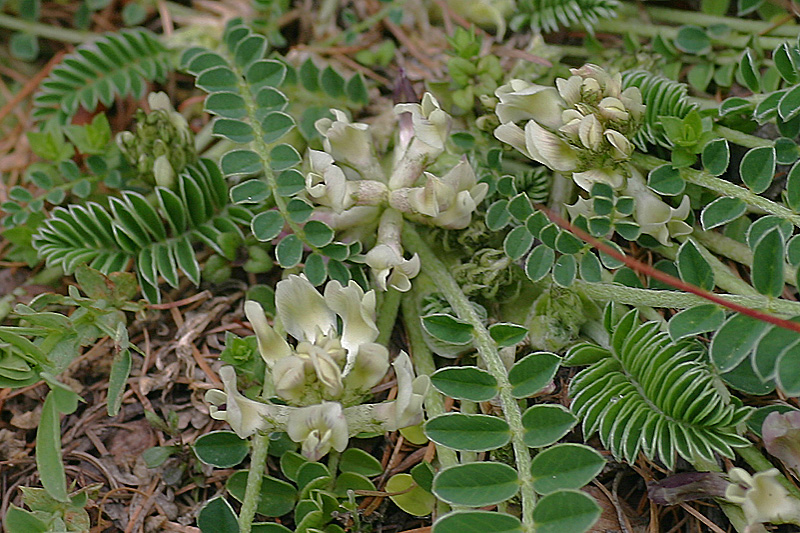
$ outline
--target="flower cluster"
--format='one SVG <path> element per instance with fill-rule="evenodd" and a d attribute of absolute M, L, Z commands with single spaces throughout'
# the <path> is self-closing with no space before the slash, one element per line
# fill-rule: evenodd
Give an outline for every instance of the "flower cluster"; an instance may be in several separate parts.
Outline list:
<path fill-rule="evenodd" d="M 570 176 L 581 189 L 589 193 L 595 183 L 605 183 L 615 190 L 636 199 L 636 208 L 632 218 L 640 225 L 642 233 L 649 234 L 666 245 L 670 236 L 688 234 L 692 229 L 683 221 L 689 214 L 689 200 L 684 197 L 678 208 L 670 207 L 648 188 L 641 175 L 629 162 L 635 146 L 631 140 L 640 127 L 645 109 L 639 89 L 633 86 L 623 90 L 620 75 L 611 75 L 596 65 L 588 64 L 578 69 L 572 69 L 572 76 L 566 79 L 556 79 L 556 88 L 538 85 L 515 79 L 495 91 L 499 101 L 495 110 L 501 125 L 495 129 L 495 136 L 530 158 L 557 172 Z M 583 211 L 585 206 L 578 206 L 572 211 Z"/>
<path fill-rule="evenodd" d="M 420 223 L 448 229 L 463 229 L 469 224 L 472 214 L 488 192 L 488 184 L 478 182 L 474 172 L 466 161 L 462 161 L 440 177 L 425 171 L 444 151 L 452 120 L 432 95 L 426 94 L 419 104 L 398 104 L 395 108 L 401 123 L 399 144 L 395 147 L 394 161 L 388 173 L 375 151 L 375 145 L 368 124 L 350 122 L 343 111 L 333 110 L 334 119 L 320 119 L 315 125 L 323 140 L 323 151 L 309 150 L 309 170 L 306 177 L 306 191 L 309 198 L 320 207 L 315 216 L 352 239 L 363 239 L 370 249 L 365 258 L 379 288 L 385 291 L 389 286 L 401 291 L 409 291 L 410 281 L 419 271 L 419 258 L 405 259 L 400 237 L 404 217 Z M 377 238 L 374 243 L 369 240 L 377 225 Z"/>
<path fill-rule="evenodd" d="M 140 109 L 136 113 L 136 124 L 134 132 L 121 132 L 116 139 L 118 145 L 130 164 L 134 166 L 143 180 L 152 185 L 171 187 L 177 175 L 188 165 L 197 161 L 197 154 L 194 142 L 194 135 L 185 118 L 173 108 L 167 95 L 163 92 L 149 93 L 148 102 L 151 112 L 147 113 Z"/>
<path fill-rule="evenodd" d="M 332 449 L 343 451 L 350 437 L 360 432 L 392 430 L 419 423 L 422 417 L 422 400 L 428 388 L 428 379 L 425 375 L 415 378 L 410 360 L 403 352 L 392 362 L 398 383 L 397 400 L 377 404 L 360 404 L 369 390 L 381 381 L 389 368 L 389 354 L 385 347 L 374 342 L 378 334 L 375 322 L 375 291 L 364 292 L 353 280 L 346 286 L 331 280 L 321 295 L 304 276 L 292 275 L 277 284 L 275 293 L 277 318 L 296 343 L 292 345 L 269 324 L 261 307 L 251 300 L 245 303 L 245 312 L 256 333 L 259 352 L 268 369 L 265 389 L 286 405 L 247 398 L 238 391 L 233 367 L 223 367 L 220 372 L 225 391 L 211 390 L 206 395 L 212 418 L 227 421 L 238 435 L 244 438 L 257 432 L 284 430 L 294 442 L 302 443 L 303 454 L 315 461 Z"/>

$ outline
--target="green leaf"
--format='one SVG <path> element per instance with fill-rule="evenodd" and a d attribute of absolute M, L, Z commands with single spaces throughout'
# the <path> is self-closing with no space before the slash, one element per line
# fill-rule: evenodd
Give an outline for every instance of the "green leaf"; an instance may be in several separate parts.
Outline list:
<path fill-rule="evenodd" d="M 528 231 L 526 226 L 518 226 L 509 232 L 505 239 L 503 244 L 506 255 L 513 260 L 518 260 L 528 251 L 533 244 L 534 238 Z"/>
<path fill-rule="evenodd" d="M 120 409 L 125 386 L 130 373 L 132 363 L 129 349 L 121 349 L 113 358 L 109 380 L 107 399 L 107 411 L 109 416 L 116 416 Z"/>
<path fill-rule="evenodd" d="M 691 25 L 686 25 L 679 28 L 674 43 L 677 48 L 684 52 L 696 55 L 704 55 L 711 51 L 711 40 L 703 29 L 697 26 Z"/>
<path fill-rule="evenodd" d="M 304 88 L 310 91 L 314 92 L 319 90 L 319 70 L 309 57 L 300 67 L 299 72 L 298 72 L 300 81 Z"/>
<path fill-rule="evenodd" d="M 259 501 L 257 505 L 257 512 L 262 515 L 270 517 L 282 516 L 288 513 L 294 508 L 297 498 L 297 491 L 291 484 L 266 475 L 262 479 Z M 226 487 L 231 495 L 238 501 L 243 501 L 247 480 L 248 471 L 238 471 L 228 478 Z"/>
<path fill-rule="evenodd" d="M 176 446 L 155 446 L 145 450 L 141 455 L 142 458 L 148 468 L 156 468 L 161 465 L 174 453 L 180 449 Z"/>
<path fill-rule="evenodd" d="M 295 124 L 293 118 L 285 113 L 275 111 L 267 115 L 262 121 L 261 126 L 264 132 L 262 139 L 267 145 L 277 141 L 293 128 Z"/>
<path fill-rule="evenodd" d="M 332 242 L 334 237 L 334 232 L 328 225 L 321 221 L 315 220 L 311 220 L 305 224 L 304 229 L 306 238 L 311 245 L 317 247 L 322 247 Z"/>
<path fill-rule="evenodd" d="M 523 533 L 522 525 L 519 519 L 511 515 L 497 512 L 485 511 L 456 511 L 442 517 L 434 523 L 432 533 Z"/>
<path fill-rule="evenodd" d="M 660 194 L 671 196 L 681 194 L 685 188 L 685 181 L 680 175 L 680 171 L 670 164 L 664 164 L 650 171 L 648 175 L 648 186 L 652 189 Z"/>
<path fill-rule="evenodd" d="M 561 405 L 551 404 L 540 404 L 528 408 L 522 416 L 522 423 L 525 430 L 523 438 L 526 445 L 530 447 L 543 447 L 551 445 L 563 437 L 574 427 L 578 420 L 570 411 Z"/>
<path fill-rule="evenodd" d="M 797 371 L 800 366 L 800 350 L 796 344 L 792 347 L 782 352 L 777 361 L 775 375 L 778 387 L 788 396 L 796 396 L 800 395 L 800 372 Z"/>
<path fill-rule="evenodd" d="M 751 275 L 753 285 L 756 290 L 762 294 L 776 298 L 782 294 L 784 287 L 784 241 L 779 228 L 773 228 L 757 241 L 753 254 L 753 263 Z"/>
<path fill-rule="evenodd" d="M 723 174 L 727 168 L 730 160 L 730 151 L 728 142 L 724 139 L 716 139 L 709 142 L 704 146 L 701 157 L 703 168 L 713 176 L 718 176 Z"/>
<path fill-rule="evenodd" d="M 31 33 L 15 32 L 11 37 L 9 45 L 11 54 L 14 57 L 20 60 L 30 62 L 37 58 L 40 50 L 37 36 Z"/>
<path fill-rule="evenodd" d="M 472 340 L 472 326 L 466 322 L 458 319 L 448 314 L 438 313 L 423 316 L 421 319 L 423 327 L 427 333 L 437 339 L 453 344 L 469 344 Z"/>
<path fill-rule="evenodd" d="M 263 181 L 259 179 L 251 179 L 242 182 L 230 188 L 230 198 L 233 203 L 238 204 L 259 204 L 266 200 L 270 194 L 269 186 Z"/>
<path fill-rule="evenodd" d="M 284 197 L 290 197 L 305 189 L 305 176 L 296 169 L 289 169 L 279 174 L 276 180 L 277 182 L 277 195 Z"/>
<path fill-rule="evenodd" d="M 668 329 L 670 337 L 674 340 L 678 340 L 682 338 L 716 330 L 721 327 L 725 319 L 725 313 L 720 307 L 714 304 L 706 304 L 682 310 L 670 319 Z"/>
<path fill-rule="evenodd" d="M 451 413 L 432 418 L 425 423 L 424 430 L 427 437 L 438 444 L 457 450 L 476 451 L 485 451 L 495 449 L 503 446 L 509 442 L 511 436 L 508 424 L 501 418 L 479 414 L 471 414 Z"/>
<path fill-rule="evenodd" d="M 747 206 L 745 202 L 740 199 L 731 197 L 721 197 L 708 204 L 703 210 L 701 214 L 701 223 L 705 231 L 725 224 L 734 220 L 742 215 L 746 212 Z"/>
<path fill-rule="evenodd" d="M 562 287 L 569 287 L 575 279 L 577 272 L 577 261 L 573 255 L 561 255 L 556 261 L 553 267 L 553 279 L 556 284 Z"/>
<path fill-rule="evenodd" d="M 590 251 L 582 256 L 579 266 L 580 276 L 584 281 L 593 282 L 600 282 L 602 279 L 602 267 L 600 262 L 596 255 Z"/>
<path fill-rule="evenodd" d="M 713 64 L 709 63 L 700 63 L 691 67 L 687 73 L 687 81 L 689 85 L 698 91 L 705 92 L 714 75 L 715 70 Z"/>
<path fill-rule="evenodd" d="M 4 518 L 4 524 L 5 530 L 9 533 L 46 533 L 53 530 L 43 521 L 31 512 L 11 504 Z"/>
<path fill-rule="evenodd" d="M 286 144 L 280 144 L 273 148 L 270 153 L 270 165 L 273 170 L 280 171 L 288 169 L 298 164 L 302 159 L 296 149 L 290 145 Z"/>
<path fill-rule="evenodd" d="M 784 121 L 788 121 L 800 114 L 800 85 L 797 85 L 783 95 L 778 104 L 778 113 Z"/>
<path fill-rule="evenodd" d="M 201 436 L 194 442 L 193 449 L 198 458 L 204 463 L 219 468 L 231 468 L 242 462 L 249 452 L 250 447 L 247 441 L 240 438 L 233 431 L 212 431 Z"/>
<path fill-rule="evenodd" d="M 307 256 L 304 266 L 304 272 L 309 281 L 315 286 L 321 285 L 327 278 L 328 274 L 324 259 L 320 254 L 314 253 Z"/>
<path fill-rule="evenodd" d="M 738 72 L 747 88 L 751 90 L 754 94 L 760 92 L 760 74 L 758 70 L 754 54 L 752 50 L 748 48 L 743 54 L 739 64 L 739 70 Z"/>
<path fill-rule="evenodd" d="M 722 372 L 730 371 L 745 359 L 769 328 L 769 324 L 741 314 L 735 314 L 717 331 L 710 345 L 710 357 L 715 366 Z"/>
<path fill-rule="evenodd" d="M 693 241 L 691 239 L 684 242 L 679 248 L 676 262 L 681 279 L 686 282 L 706 290 L 712 290 L 715 285 L 713 271 Z"/>
<path fill-rule="evenodd" d="M 771 185 L 775 171 L 776 159 L 775 154 L 775 150 L 773 146 L 765 146 L 751 149 L 743 156 L 739 169 L 740 175 L 744 183 L 755 193 L 759 194 L 763 192 Z"/>
<path fill-rule="evenodd" d="M 508 200 L 502 199 L 491 204 L 486 212 L 485 222 L 488 229 L 492 231 L 498 231 L 507 225 L 511 218 L 511 216 L 508 210 Z"/>
<path fill-rule="evenodd" d="M 270 241 L 276 238 L 280 233 L 284 226 L 284 220 L 278 210 L 270 210 L 258 214 L 251 220 L 251 230 L 256 239 L 262 242 Z"/>
<path fill-rule="evenodd" d="M 457 399 L 463 399 L 478 402 L 482 402 L 490 400 L 496 396 L 498 392 L 496 379 L 486 371 L 475 367 L 451 367 L 441 368 L 431 375 L 431 384 L 444 395 Z"/>
<path fill-rule="evenodd" d="M 379 461 L 371 455 L 363 450 L 356 448 L 349 448 L 342 453 L 340 458 L 339 469 L 342 472 L 350 472 L 360 474 L 369 477 L 380 475 L 383 471 L 383 467 Z"/>
<path fill-rule="evenodd" d="M 543 497 L 537 504 L 533 512 L 534 526 L 537 533 L 582 533 L 588 530 L 600 517 L 601 509 L 594 499 L 580 491 L 558 491 Z"/>
<path fill-rule="evenodd" d="M 240 149 L 230 151 L 224 154 L 221 159 L 221 167 L 222 171 L 225 176 L 237 176 L 254 174 L 262 170 L 262 164 L 260 156 L 251 150 Z"/>
<path fill-rule="evenodd" d="M 542 451 L 534 457 L 531 466 L 534 490 L 542 495 L 565 489 L 578 489 L 590 482 L 602 469 L 606 462 L 598 452 L 588 446 L 570 443 L 557 445 Z"/>
<path fill-rule="evenodd" d="M 557 355 L 547 352 L 536 352 L 529 355 L 517 362 L 511 369 L 508 376 L 509 381 L 512 386 L 512 393 L 515 398 L 524 398 L 532 396 L 546 387 L 553 378 L 562 360 Z"/>
<path fill-rule="evenodd" d="M 283 238 L 276 247 L 275 252 L 278 263 L 284 268 L 290 268 L 296 265 L 301 261 L 303 253 L 303 243 L 296 235 L 290 234 Z"/>
<path fill-rule="evenodd" d="M 202 533 L 239 533 L 239 529 L 238 520 L 231 506 L 223 497 L 219 496 L 208 501 L 199 512 L 197 518 L 197 524 Z"/>
<path fill-rule="evenodd" d="M 433 467 L 426 461 L 422 461 L 412 468 L 410 472 L 414 480 L 420 487 L 429 492 L 432 492 L 432 485 L 435 474 Z"/>
<path fill-rule="evenodd" d="M 434 509 L 436 502 L 436 496 L 418 486 L 411 475 L 406 473 L 401 473 L 393 476 L 388 480 L 384 490 L 390 493 L 403 493 L 390 495 L 390 499 L 401 509 L 407 513 L 416 516 L 424 516 L 430 514 Z"/>
<path fill-rule="evenodd" d="M 758 9 L 762 5 L 764 0 L 737 0 L 737 13 L 740 17 L 750 13 Z"/>
<path fill-rule="evenodd" d="M 345 81 L 343 77 L 330 66 L 327 66 L 322 72 L 320 79 L 320 86 L 329 96 L 336 97 L 344 96 L 345 85 Z"/>
<path fill-rule="evenodd" d="M 800 148 L 792 139 L 785 137 L 781 137 L 775 140 L 776 162 L 780 165 L 790 165 L 796 162 L 800 156 Z"/>
<path fill-rule="evenodd" d="M 36 465 L 43 486 L 51 497 L 58 501 L 68 503 L 69 499 L 66 483 L 66 476 L 62 459 L 60 413 L 57 405 L 56 390 L 51 390 L 47 395 L 43 404 L 41 416 L 36 436 Z"/>
<path fill-rule="evenodd" d="M 478 462 L 457 465 L 441 470 L 434 479 L 433 486 L 433 492 L 440 499 L 450 504 L 477 507 L 496 504 L 507 500 L 514 496 L 519 490 L 518 474 L 513 468 L 503 463 L 491 462 Z"/>
<path fill-rule="evenodd" d="M 488 328 L 491 338 L 497 343 L 499 347 L 503 347 L 512 346 L 524 340 L 528 332 L 527 328 L 523 326 L 511 323 L 502 322 L 493 324 Z"/>
<path fill-rule="evenodd" d="M 555 261 L 555 251 L 545 245 L 540 245 L 535 247 L 525 262 L 525 272 L 529 279 L 533 281 L 538 281 L 544 278 L 549 272 Z"/>

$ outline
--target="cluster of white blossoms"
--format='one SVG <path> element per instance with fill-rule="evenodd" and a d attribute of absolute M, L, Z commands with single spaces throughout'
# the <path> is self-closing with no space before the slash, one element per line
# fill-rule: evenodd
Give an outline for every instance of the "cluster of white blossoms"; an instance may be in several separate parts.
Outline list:
<path fill-rule="evenodd" d="M 635 198 L 636 206 L 633 217 L 645 233 L 666 244 L 670 237 L 689 233 L 692 229 L 683 221 L 689 214 L 688 200 L 685 196 L 678 208 L 672 208 L 648 188 L 641 174 L 629 163 L 634 147 L 631 140 L 640 127 L 645 108 L 639 89 L 634 86 L 623 90 L 620 75 L 611 75 L 596 65 L 588 64 L 572 71 L 571 77 L 556 79 L 556 88 L 539 85 L 516 79 L 496 90 L 499 101 L 495 110 L 501 124 L 494 132 L 498 139 L 512 146 L 528 157 L 563 175 L 570 176 L 581 189 L 590 192 L 594 183 L 604 183 L 623 194 Z"/>
<path fill-rule="evenodd" d="M 419 423 L 422 418 L 422 402 L 429 385 L 428 376 L 415 377 L 409 357 L 402 351 L 392 364 L 398 383 L 397 399 L 377 404 L 361 404 L 369 390 L 381 381 L 389 368 L 389 354 L 385 347 L 374 342 L 378 335 L 375 319 L 375 291 L 364 292 L 353 280 L 346 287 L 335 281 L 329 281 L 321 295 L 304 276 L 292 275 L 277 284 L 275 293 L 277 318 L 290 336 L 297 341 L 294 347 L 269 324 L 260 305 L 251 301 L 245 303 L 245 312 L 256 333 L 259 352 L 267 367 L 265 391 L 287 405 L 271 403 L 268 398 L 257 400 L 248 399 L 238 391 L 235 370 L 228 365 L 219 371 L 225 390 L 209 390 L 206 395 L 212 418 L 227 421 L 239 437 L 245 438 L 257 432 L 285 431 L 293 441 L 302 443 L 302 454 L 315 461 L 333 449 L 343 452 L 350 436 L 367 431 L 391 431 Z"/>
<path fill-rule="evenodd" d="M 405 258 L 400 236 L 404 219 L 448 229 L 463 229 L 469 224 L 472 214 L 488 192 L 488 184 L 479 183 L 471 166 L 464 159 L 441 177 L 425 171 L 444 151 L 452 120 L 431 94 L 426 93 L 420 104 L 407 103 L 395 105 L 395 114 L 411 114 L 410 128 L 404 128 L 402 118 L 399 144 L 395 147 L 394 160 L 390 171 L 386 172 L 376 153 L 374 140 L 367 124 L 350 122 L 344 112 L 332 109 L 335 119 L 321 119 L 316 122 L 316 128 L 323 138 L 323 151 L 309 150 L 309 168 L 306 178 L 306 191 L 309 198 L 320 207 L 314 215 L 338 231 L 347 232 L 350 238 L 369 240 L 377 223 L 377 238 L 364 258 L 371 270 L 377 286 L 382 290 L 392 287 L 401 291 L 410 290 L 410 279 L 419 274 L 419 257 Z"/>

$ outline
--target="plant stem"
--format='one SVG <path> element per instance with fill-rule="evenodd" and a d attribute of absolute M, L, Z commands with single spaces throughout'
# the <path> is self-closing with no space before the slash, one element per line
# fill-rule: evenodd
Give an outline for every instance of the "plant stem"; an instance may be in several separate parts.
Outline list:
<path fill-rule="evenodd" d="M 752 148 L 767 146 L 773 146 L 774 142 L 768 139 L 766 139 L 747 134 L 734 129 L 717 124 L 715 124 L 713 129 L 723 137 L 733 143 L 743 147 Z"/>
<path fill-rule="evenodd" d="M 96 33 L 57 27 L 44 23 L 24 20 L 8 15 L 0 13 L 0 27 L 12 30 L 14 30 L 57 41 L 81 44 L 100 36 Z"/>
<path fill-rule="evenodd" d="M 678 28 L 667 26 L 647 23 L 634 17 L 626 19 L 601 19 L 595 24 L 594 31 L 621 34 L 630 33 L 652 38 L 661 35 L 664 39 L 674 40 L 678 33 Z M 743 35 L 732 35 L 726 38 L 724 44 L 729 47 L 744 49 L 750 42 L 749 34 Z M 763 48 L 769 49 L 774 48 L 787 41 L 786 37 L 761 37 L 758 41 Z"/>
<path fill-rule="evenodd" d="M 522 518 L 523 532 L 533 533 L 533 509 L 536 503 L 536 496 L 532 483 L 530 451 L 523 440 L 524 429 L 522 423 L 522 415 L 516 400 L 511 393 L 512 388 L 504 365 L 495 344 L 472 305 L 463 293 L 448 269 L 411 225 L 406 223 L 403 232 L 403 243 L 411 253 L 417 252 L 421 260 L 422 270 L 435 280 L 440 290 L 460 318 L 472 325 L 475 345 L 479 354 L 490 373 L 494 376 L 498 383 L 504 414 L 511 431 L 511 439 L 521 486 L 522 504 Z"/>
<path fill-rule="evenodd" d="M 797 26 L 784 25 L 776 26 L 770 22 L 765 22 L 745 19 L 711 15 L 700 12 L 683 10 L 647 5 L 645 9 L 648 16 L 653 20 L 657 20 L 679 24 L 687 24 L 703 26 L 710 26 L 718 24 L 724 24 L 733 30 L 748 34 L 760 34 L 769 33 L 776 36 L 796 38 L 800 32 Z M 621 4 L 618 13 L 633 16 L 637 14 L 637 7 L 631 4 Z"/>
<path fill-rule="evenodd" d="M 259 500 L 261 486 L 265 470 L 269 444 L 269 435 L 257 434 L 252 439 L 251 463 L 247 478 L 245 494 L 239 517 L 239 529 L 240 533 L 251 533 L 252 524 Z"/>
<path fill-rule="evenodd" d="M 800 216 L 784 206 L 760 196 L 742 187 L 713 176 L 707 172 L 689 168 L 684 168 L 680 170 L 682 177 L 689 182 L 719 193 L 724 196 L 739 198 L 754 207 L 766 212 L 784 218 L 800 228 Z M 638 152 L 633 153 L 632 160 L 635 164 L 649 170 L 656 168 L 669 162 L 659 158 Z"/>
<path fill-rule="evenodd" d="M 696 295 L 679 291 L 646 289 L 629 287 L 617 284 L 601 283 L 591 283 L 576 279 L 574 286 L 588 297 L 604 301 L 613 301 L 629 305 L 639 306 L 643 305 L 661 308 L 672 308 L 683 309 L 708 304 L 708 300 Z M 770 311 L 780 315 L 791 316 L 800 314 L 800 302 L 796 302 L 771 298 L 764 296 L 760 297 L 723 294 L 722 297 L 729 301 L 743 306 Z"/>
<path fill-rule="evenodd" d="M 377 324 L 379 334 L 375 342 L 382 345 L 388 345 L 396 320 L 399 308 L 402 293 L 390 286 L 387 291 L 383 295 L 383 300 L 380 305 L 378 313 Z"/>

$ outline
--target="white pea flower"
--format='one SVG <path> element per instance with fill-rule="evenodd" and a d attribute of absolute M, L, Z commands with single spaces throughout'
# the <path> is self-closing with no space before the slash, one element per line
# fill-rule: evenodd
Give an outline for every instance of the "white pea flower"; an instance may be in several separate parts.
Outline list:
<path fill-rule="evenodd" d="M 358 190 L 358 182 L 348 180 L 343 170 L 334 163 L 334 159 L 328 153 L 309 149 L 310 170 L 306 176 L 306 192 L 320 205 L 329 207 L 336 213 L 341 213 L 355 205 L 354 193 Z"/>
<path fill-rule="evenodd" d="M 421 141 L 431 149 L 431 156 L 436 158 L 444 149 L 444 145 L 450 130 L 452 119 L 446 112 L 442 110 L 436 98 L 430 93 L 425 93 L 420 103 L 407 103 L 397 104 L 394 109 L 396 114 L 411 113 L 415 138 Z"/>
<path fill-rule="evenodd" d="M 687 195 L 683 197 L 679 206 L 674 208 L 662 201 L 660 197 L 654 193 L 648 188 L 639 172 L 634 169 L 628 181 L 624 193 L 635 198 L 635 209 L 633 217 L 641 228 L 642 233 L 651 235 L 662 244 L 668 245 L 670 237 L 674 237 L 691 234 L 692 230 L 691 226 L 685 222 L 690 212 L 690 201 Z"/>
<path fill-rule="evenodd" d="M 213 419 L 226 421 L 240 438 L 246 438 L 258 432 L 264 432 L 273 429 L 272 419 L 279 418 L 280 407 L 249 399 L 238 392 L 235 370 L 230 366 L 225 366 L 220 369 L 220 377 L 223 383 L 224 391 L 213 389 L 206 392 L 205 398 L 210 404 L 210 415 Z M 226 405 L 225 410 L 219 409 L 222 405 Z"/>
<path fill-rule="evenodd" d="M 313 462 L 325 456 L 332 448 L 340 453 L 345 450 L 349 441 L 348 425 L 343 413 L 341 404 L 335 402 L 323 402 L 323 403 L 293 410 L 286 426 L 286 432 L 294 442 L 302 443 L 302 454 Z"/>
<path fill-rule="evenodd" d="M 595 183 L 606 183 L 614 189 L 620 189 L 625 183 L 625 175 L 623 174 L 624 166 L 617 168 L 607 168 L 591 169 L 581 172 L 576 172 L 571 175 L 575 184 L 585 191 L 590 192 Z"/>
<path fill-rule="evenodd" d="M 377 337 L 379 333 L 376 323 L 376 293 L 372 290 L 365 292 L 355 281 L 351 280 L 346 287 L 341 285 L 338 281 L 334 280 L 325 285 L 324 298 L 326 303 L 331 310 L 341 317 L 343 326 L 341 337 L 341 344 L 348 352 L 354 354 L 360 345 L 373 342 Z M 353 364 L 348 362 L 349 367 Z"/>
<path fill-rule="evenodd" d="M 278 317 L 289 335 L 301 342 L 306 341 L 314 344 L 318 339 L 335 335 L 337 325 L 335 312 L 328 306 L 324 298 L 314 287 L 304 275 L 290 275 L 276 285 L 275 294 L 276 310 Z"/>
<path fill-rule="evenodd" d="M 344 112 L 337 109 L 331 109 L 331 113 L 335 115 L 335 120 L 323 118 L 316 121 L 315 127 L 322 137 L 324 150 L 338 162 L 342 162 L 353 167 L 363 173 L 379 168 L 377 160 L 373 152 L 373 141 L 368 129 L 368 125 L 363 123 L 351 123 Z"/>
<path fill-rule="evenodd" d="M 401 292 L 407 292 L 411 287 L 410 279 L 415 277 L 419 273 L 421 265 L 420 260 L 416 253 L 411 259 L 404 259 L 401 253 L 388 244 L 379 244 L 370 250 L 365 257 L 365 263 L 372 269 L 376 283 L 381 290 L 387 290 L 389 286 Z"/>
<path fill-rule="evenodd" d="M 751 475 L 746 471 L 740 468 L 733 468 L 728 472 L 732 483 L 726 490 L 725 498 L 734 503 L 740 504 L 747 520 L 749 531 L 757 531 L 756 527 L 763 523 L 784 524 L 788 523 L 800 525 L 800 500 L 790 495 L 788 491 L 778 482 L 779 471 L 774 468 Z"/>
<path fill-rule="evenodd" d="M 560 122 L 563 105 L 556 89 L 527 82 L 523 80 L 515 79 L 495 90 L 495 94 L 500 101 L 494 110 L 502 124 L 527 120 L 533 120 L 550 127 L 556 127 Z"/>
<path fill-rule="evenodd" d="M 353 391 L 358 395 L 361 395 L 381 382 L 389 367 L 389 356 L 387 348 L 377 343 L 364 343 L 359 346 L 353 366 L 346 374 L 344 378 L 344 384 L 346 389 Z"/>
<path fill-rule="evenodd" d="M 396 374 L 398 390 L 396 401 L 379 404 L 375 407 L 374 416 L 383 422 L 384 427 L 391 431 L 421 423 L 423 412 L 423 402 L 430 383 L 429 377 L 424 375 L 415 378 L 410 358 L 405 352 L 401 352 L 392 364 Z"/>
<path fill-rule="evenodd" d="M 268 324 L 265 313 L 259 304 L 254 301 L 246 301 L 244 307 L 245 313 L 256 334 L 259 352 L 263 360 L 271 367 L 279 360 L 291 355 L 291 348 L 283 337 L 277 334 L 272 327 Z"/>

